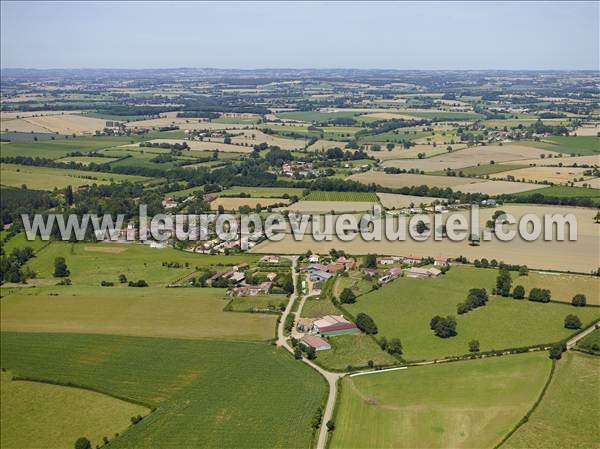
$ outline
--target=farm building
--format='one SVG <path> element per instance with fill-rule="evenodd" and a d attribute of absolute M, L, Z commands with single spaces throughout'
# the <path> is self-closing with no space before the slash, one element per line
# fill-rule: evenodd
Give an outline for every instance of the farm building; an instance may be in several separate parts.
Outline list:
<path fill-rule="evenodd" d="M 333 275 L 325 271 L 317 270 L 314 271 L 310 273 L 310 280 L 313 281 L 319 282 L 324 281 L 326 281 L 332 277 Z"/>
<path fill-rule="evenodd" d="M 326 272 L 327 270 L 327 266 L 319 263 L 312 263 L 301 269 L 302 272 L 310 272 L 321 271 Z"/>
<path fill-rule="evenodd" d="M 351 258 L 347 258 L 343 256 L 340 256 L 336 261 L 336 263 L 344 265 L 346 270 L 350 270 L 354 268 L 355 264 L 355 260 Z"/>
<path fill-rule="evenodd" d="M 313 321 L 311 328 L 312 332 L 316 332 L 324 336 L 334 336 L 355 333 L 359 331 L 355 324 L 350 322 L 340 315 L 327 315 L 317 320 Z"/>
<path fill-rule="evenodd" d="M 260 262 L 266 263 L 277 264 L 280 262 L 280 258 L 279 256 L 271 255 L 265 255 L 267 256 L 263 256 L 260 260 Z"/>
<path fill-rule="evenodd" d="M 413 267 L 404 271 L 407 277 L 416 278 L 423 278 L 436 277 L 440 275 L 441 271 L 435 268 L 431 268 L 427 269 L 423 268 Z"/>
<path fill-rule="evenodd" d="M 331 349 L 331 345 L 325 340 L 317 336 L 309 335 L 304 337 L 300 340 L 300 344 L 308 348 L 313 348 L 317 351 L 327 350 Z"/>
<path fill-rule="evenodd" d="M 391 268 L 391 269 L 387 271 L 384 275 L 379 278 L 378 281 L 381 284 L 385 284 L 397 278 L 402 274 L 402 270 L 398 268 Z"/>
<path fill-rule="evenodd" d="M 345 265 L 340 263 L 331 263 L 327 265 L 327 271 L 330 273 L 335 274 L 345 269 Z"/>
<path fill-rule="evenodd" d="M 238 287 L 234 289 L 234 294 L 237 296 L 256 296 L 260 294 L 268 294 L 272 286 L 272 282 L 267 281 L 257 285 L 246 285 Z"/>
<path fill-rule="evenodd" d="M 418 264 L 422 263 L 423 259 L 423 258 L 419 256 L 409 255 L 410 256 L 403 257 L 402 261 L 405 263 L 412 265 Z"/>
<path fill-rule="evenodd" d="M 395 260 L 391 257 L 383 257 L 377 259 L 377 263 L 381 265 L 391 265 L 395 263 Z"/>

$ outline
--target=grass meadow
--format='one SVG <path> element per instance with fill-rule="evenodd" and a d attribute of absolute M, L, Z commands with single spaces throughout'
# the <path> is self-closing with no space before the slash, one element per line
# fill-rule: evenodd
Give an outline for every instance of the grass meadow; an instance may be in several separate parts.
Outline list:
<path fill-rule="evenodd" d="M 404 350 L 403 357 L 408 360 L 426 360 L 468 354 L 468 343 L 474 339 L 479 340 L 481 351 L 496 350 L 523 346 L 556 342 L 573 334 L 562 325 L 566 314 L 576 313 L 585 325 L 600 317 L 600 309 L 588 307 L 575 309 L 567 304 L 549 303 L 545 304 L 499 297 L 491 297 L 487 305 L 463 315 L 456 315 L 456 305 L 464 301 L 470 288 L 485 288 L 491 293 L 498 271 L 490 269 L 478 269 L 466 266 L 454 266 L 446 275 L 436 279 L 401 278 L 377 290 L 360 297 L 355 304 L 344 306 L 353 315 L 363 312 L 374 318 L 379 330 L 378 337 L 401 338 Z M 436 315 L 452 315 L 457 317 L 457 335 L 446 339 L 436 337 L 429 327 L 430 319 Z"/>
<path fill-rule="evenodd" d="M 131 425 L 130 418 L 137 415 L 146 416 L 150 410 L 143 406 L 120 400 L 107 395 L 87 390 L 43 383 L 15 380 L 10 380 L 10 373 L 3 373 L 0 393 L 1 403 L 0 423 L 2 430 L 0 437 L 0 446 L 5 449 L 39 448 L 44 449 L 71 449 L 78 438 L 84 436 L 90 440 L 93 446 L 101 445 L 104 436 L 112 438 L 115 433 L 122 433 Z"/>
<path fill-rule="evenodd" d="M 341 192 L 319 191 L 311 191 L 309 195 L 302 200 L 307 201 L 343 201 L 372 202 L 376 203 L 380 200 L 375 192 Z"/>
<path fill-rule="evenodd" d="M 344 378 L 341 383 L 341 394 L 336 413 L 336 430 L 332 435 L 330 447 L 334 449 L 401 448 L 475 448 L 494 447 L 528 411 L 538 397 L 549 375 L 551 362 L 544 352 L 417 367 L 396 371 Z"/>
<path fill-rule="evenodd" d="M 310 420 L 324 399 L 325 384 L 318 374 L 305 365 L 296 361 L 283 350 L 263 343 L 163 339 L 73 334 L 3 333 L 1 340 L 1 364 L 17 375 L 36 379 L 74 384 L 143 404 L 156 409 L 151 415 L 111 442 L 111 448 L 186 447 L 205 448 L 224 447 L 247 448 L 307 448 L 312 438 Z"/>
<path fill-rule="evenodd" d="M 562 359 L 557 362 L 555 373 L 540 403 L 527 422 L 516 431 L 500 448 L 505 449 L 561 449 L 565 448 L 580 449 L 597 447 L 600 440 L 600 410 L 598 406 L 600 386 L 600 358 L 596 356 L 586 355 L 575 352 L 570 352 L 563 355 Z"/>
<path fill-rule="evenodd" d="M 0 171 L 2 185 L 17 187 L 25 185 L 30 189 L 37 190 L 46 190 L 50 191 L 56 188 L 64 188 L 69 185 L 76 187 L 93 184 L 107 184 L 113 182 L 118 182 L 127 180 L 133 182 L 147 181 L 151 178 L 133 175 L 128 175 L 77 170 L 18 165 L 14 164 L 2 164 Z"/>
<path fill-rule="evenodd" d="M 591 155 L 600 154 L 600 138 L 593 136 L 552 136 L 543 138 L 543 140 L 539 142 L 521 142 L 524 144 L 547 150 L 565 154 L 575 154 L 584 156 Z"/>

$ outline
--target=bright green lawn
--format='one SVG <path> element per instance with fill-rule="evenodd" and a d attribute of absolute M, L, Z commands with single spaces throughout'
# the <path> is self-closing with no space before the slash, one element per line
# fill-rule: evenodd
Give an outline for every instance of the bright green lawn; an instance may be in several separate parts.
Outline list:
<path fill-rule="evenodd" d="M 527 422 L 514 433 L 500 448 L 504 449 L 572 449 L 597 448 L 600 440 L 600 358 L 596 356 L 585 355 L 574 352 L 568 352 L 558 362 L 553 378 L 541 402 Z"/>
<path fill-rule="evenodd" d="M 325 395 L 325 383 L 315 371 L 296 361 L 284 350 L 262 343 L 181 340 L 73 334 L 47 334 L 3 333 L 1 340 L 1 365 L 10 369 L 17 375 L 63 382 L 70 382 L 157 407 L 155 412 L 111 443 L 111 448 L 216 448 L 307 448 L 312 440 L 310 421 Z"/>
<path fill-rule="evenodd" d="M 147 408 L 102 394 L 82 389 L 25 381 L 10 381 L 10 373 L 2 373 L 0 423 L 2 430 L 0 437 L 0 446 L 5 449 L 39 448 L 50 449 L 71 449 L 78 438 L 85 435 L 94 446 L 101 443 L 104 436 L 112 437 L 115 433 L 123 433 L 131 424 L 130 417 L 139 415 L 144 416 L 150 412 Z"/>
<path fill-rule="evenodd" d="M 487 305 L 460 316 L 456 315 L 456 304 L 465 301 L 469 288 L 484 287 L 491 293 L 498 270 L 482 269 L 466 266 L 454 266 L 446 275 L 436 279 L 423 279 L 401 278 L 375 291 L 360 297 L 356 304 L 344 306 L 354 315 L 363 312 L 373 317 L 379 329 L 379 336 L 401 339 L 404 349 L 404 357 L 408 360 L 433 359 L 468 353 L 468 343 L 473 339 L 479 340 L 482 351 L 502 349 L 555 342 L 567 337 L 573 332 L 563 327 L 565 315 L 573 312 L 573 307 L 566 304 L 549 303 L 545 304 L 508 298 L 492 297 Z M 457 336 L 444 339 L 435 336 L 429 325 L 431 318 L 436 315 L 452 315 L 457 317 Z M 600 308 L 579 308 L 576 312 L 584 324 L 600 317 Z"/>
<path fill-rule="evenodd" d="M 361 334 L 354 334 L 352 335 L 344 335 L 329 338 L 329 342 L 332 346 L 332 350 L 320 351 L 317 354 L 317 363 L 327 369 L 338 370 L 345 370 L 348 366 L 357 367 L 367 367 L 370 360 L 376 365 L 385 365 L 395 363 L 399 361 L 381 349 L 371 337 Z"/>
<path fill-rule="evenodd" d="M 549 374 L 551 363 L 545 352 L 518 355 L 409 368 L 402 370 L 343 378 L 341 386 L 341 397 L 336 412 L 336 428 L 330 445 L 331 449 L 405 448 L 491 448 L 500 441 L 525 414 L 537 399 Z"/>

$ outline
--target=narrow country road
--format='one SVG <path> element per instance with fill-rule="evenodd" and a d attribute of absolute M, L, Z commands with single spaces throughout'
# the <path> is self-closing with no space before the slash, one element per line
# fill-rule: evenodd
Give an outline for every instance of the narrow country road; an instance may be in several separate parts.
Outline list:
<path fill-rule="evenodd" d="M 327 381 L 329 388 L 329 393 L 325 409 L 323 413 L 321 426 L 319 432 L 319 436 L 316 449 L 324 449 L 327 441 L 328 430 L 325 424 L 332 418 L 335 406 L 337 391 L 337 381 L 344 375 L 325 370 L 308 359 L 304 358 L 301 360 L 310 366 L 322 375 Z M 282 315 L 278 327 L 277 346 L 283 347 L 293 354 L 294 351 L 284 333 L 285 322 L 288 315 L 289 315 L 298 296 L 297 287 L 291 296 L 287 306 Z M 290 256 L 289 258 L 292 262 L 292 275 L 295 288 L 296 287 L 298 278 L 296 271 L 298 258 L 297 256 Z M 296 321 L 301 315 L 301 309 L 300 307 L 296 313 Z M 301 306 L 303 305 L 304 301 L 302 301 Z"/>
<path fill-rule="evenodd" d="M 592 332 L 597 329 L 600 328 L 600 322 L 596 322 L 598 323 L 595 323 L 567 341 L 566 345 L 567 349 L 572 349 L 579 341 Z"/>

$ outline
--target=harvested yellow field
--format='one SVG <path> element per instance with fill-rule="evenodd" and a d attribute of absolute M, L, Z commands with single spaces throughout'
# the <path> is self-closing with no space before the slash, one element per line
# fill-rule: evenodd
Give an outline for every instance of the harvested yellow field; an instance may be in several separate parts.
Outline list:
<path fill-rule="evenodd" d="M 70 111 L 48 110 L 39 110 L 37 111 L 19 111 L 15 112 L 11 111 L 4 111 L 0 112 L 0 121 L 16 119 L 21 118 L 36 117 L 41 116 L 54 115 L 75 114 L 81 111 Z"/>
<path fill-rule="evenodd" d="M 334 148 L 337 147 L 342 148 L 346 144 L 343 142 L 322 139 L 317 141 L 313 144 L 308 147 L 307 150 L 310 151 L 324 151 L 330 148 Z"/>
<path fill-rule="evenodd" d="M 530 183 L 516 182 L 496 180 L 488 180 L 490 181 L 485 181 L 473 183 L 466 183 L 462 185 L 456 185 L 451 188 L 455 191 L 460 191 L 464 193 L 480 193 L 495 196 L 495 195 L 515 193 L 538 189 L 548 187 L 547 185 L 543 185 Z M 460 179 L 469 179 L 467 178 L 457 178 Z"/>
<path fill-rule="evenodd" d="M 514 177 L 515 180 L 529 182 L 542 182 L 546 181 L 556 184 L 566 184 L 567 182 L 578 181 L 581 177 L 586 178 L 583 172 L 587 169 L 582 168 L 566 167 L 528 167 L 502 172 L 490 175 L 491 178 L 498 179 L 508 179 L 508 177 Z"/>
<path fill-rule="evenodd" d="M 210 203 L 212 210 L 217 210 L 220 205 L 227 211 L 239 210 L 240 206 L 247 206 L 253 208 L 255 208 L 258 203 L 263 207 L 284 203 L 287 204 L 289 200 L 280 198 L 254 198 L 220 197 Z"/>
<path fill-rule="evenodd" d="M 422 196 L 404 195 L 400 194 L 382 193 L 377 193 L 381 203 L 385 208 L 394 209 L 392 208 L 398 209 L 408 207 L 412 205 L 418 206 L 423 203 L 426 205 L 430 205 L 432 203 L 437 200 L 441 201 L 445 201 L 445 199 L 441 198 Z"/>
<path fill-rule="evenodd" d="M 593 178 L 583 181 L 582 181 L 575 183 L 576 186 L 587 187 L 595 188 L 596 189 L 600 189 L 600 178 Z"/>
<path fill-rule="evenodd" d="M 25 119 L 2 119 L 0 122 L 0 129 L 7 132 L 40 133 L 46 133 L 49 131 L 47 129 L 41 126 L 31 123 Z"/>
<path fill-rule="evenodd" d="M 546 155 L 555 154 L 551 152 L 535 148 L 515 145 L 492 145 L 467 148 L 449 153 L 445 151 L 440 155 L 424 159 L 386 161 L 383 166 L 402 168 L 407 169 L 414 168 L 428 172 L 439 171 L 449 168 L 454 169 L 476 166 L 480 164 L 488 164 L 492 161 L 497 162 L 517 161 L 531 159 L 539 158 L 542 154 Z"/>
<path fill-rule="evenodd" d="M 550 158 L 546 157 L 543 159 L 534 159 L 519 161 L 519 164 L 527 165 L 546 166 L 559 166 L 560 163 L 563 166 L 583 165 L 596 166 L 600 165 L 600 155 L 589 155 L 591 156 L 560 157 L 556 157 Z"/>
<path fill-rule="evenodd" d="M 381 171 L 371 171 L 366 172 L 353 175 L 348 179 L 367 184 L 375 183 L 385 187 L 396 188 L 408 186 L 417 186 L 424 185 L 440 187 L 452 187 L 458 185 L 463 185 L 470 182 L 473 183 L 482 182 L 478 179 L 474 179 L 442 176 L 411 174 L 407 173 L 399 174 L 387 174 Z"/>
<path fill-rule="evenodd" d="M 396 145 L 390 152 L 383 144 L 381 151 L 367 151 L 369 155 L 385 162 L 383 166 L 396 166 L 392 163 L 387 161 L 400 160 L 418 160 L 419 153 L 424 153 L 426 158 L 447 154 L 446 146 L 436 146 L 424 144 L 418 144 L 406 150 L 402 145 Z M 462 150 L 466 148 L 466 144 L 456 144 L 451 145 L 454 151 Z"/>
<path fill-rule="evenodd" d="M 526 265 L 531 268 L 567 271 L 587 273 L 600 267 L 600 256 L 597 251 L 600 235 L 600 226 L 593 222 L 596 209 L 552 206 L 518 205 L 503 205 L 501 209 L 508 213 L 513 214 L 517 220 L 525 214 L 533 213 L 539 216 L 546 214 L 574 214 L 578 221 L 578 241 L 550 241 L 538 240 L 531 242 L 526 242 L 518 238 L 510 242 L 502 242 L 498 240 L 484 241 L 478 246 L 470 246 L 468 241 L 454 242 L 447 239 L 436 241 L 429 239 L 423 242 L 417 242 L 407 237 L 406 241 L 391 242 L 386 240 L 378 241 L 365 241 L 359 237 L 350 242 L 344 242 L 333 236 L 331 240 L 316 242 L 308 235 L 301 241 L 295 241 L 290 234 L 278 242 L 266 241 L 251 250 L 257 253 L 290 254 L 303 253 L 309 249 L 314 252 L 323 254 L 334 248 L 358 255 L 372 253 L 392 255 L 443 255 L 449 257 L 465 256 L 470 260 L 485 258 L 489 260 L 494 259 L 512 264 Z M 496 208 L 480 209 L 480 228 L 491 217 Z M 469 218 L 469 211 L 459 212 Z"/>
<path fill-rule="evenodd" d="M 574 132 L 577 136 L 598 136 L 600 132 L 600 128 L 597 124 L 593 125 L 588 125 L 586 124 L 576 129 Z"/>
<path fill-rule="evenodd" d="M 42 127 L 48 132 L 55 132 L 61 134 L 92 134 L 98 130 L 102 130 L 106 124 L 106 120 L 78 115 L 72 115 L 67 114 L 63 115 L 50 115 L 26 118 L 24 120 L 34 125 Z"/>
<path fill-rule="evenodd" d="M 306 146 L 307 140 L 305 139 L 298 139 L 288 138 L 266 134 L 257 129 L 252 129 L 250 130 L 234 130 L 229 133 L 234 134 L 240 134 L 240 135 L 232 138 L 232 143 L 243 145 L 247 145 L 251 147 L 262 143 L 266 143 L 271 146 L 276 146 L 286 150 L 295 150 L 302 149 Z"/>

